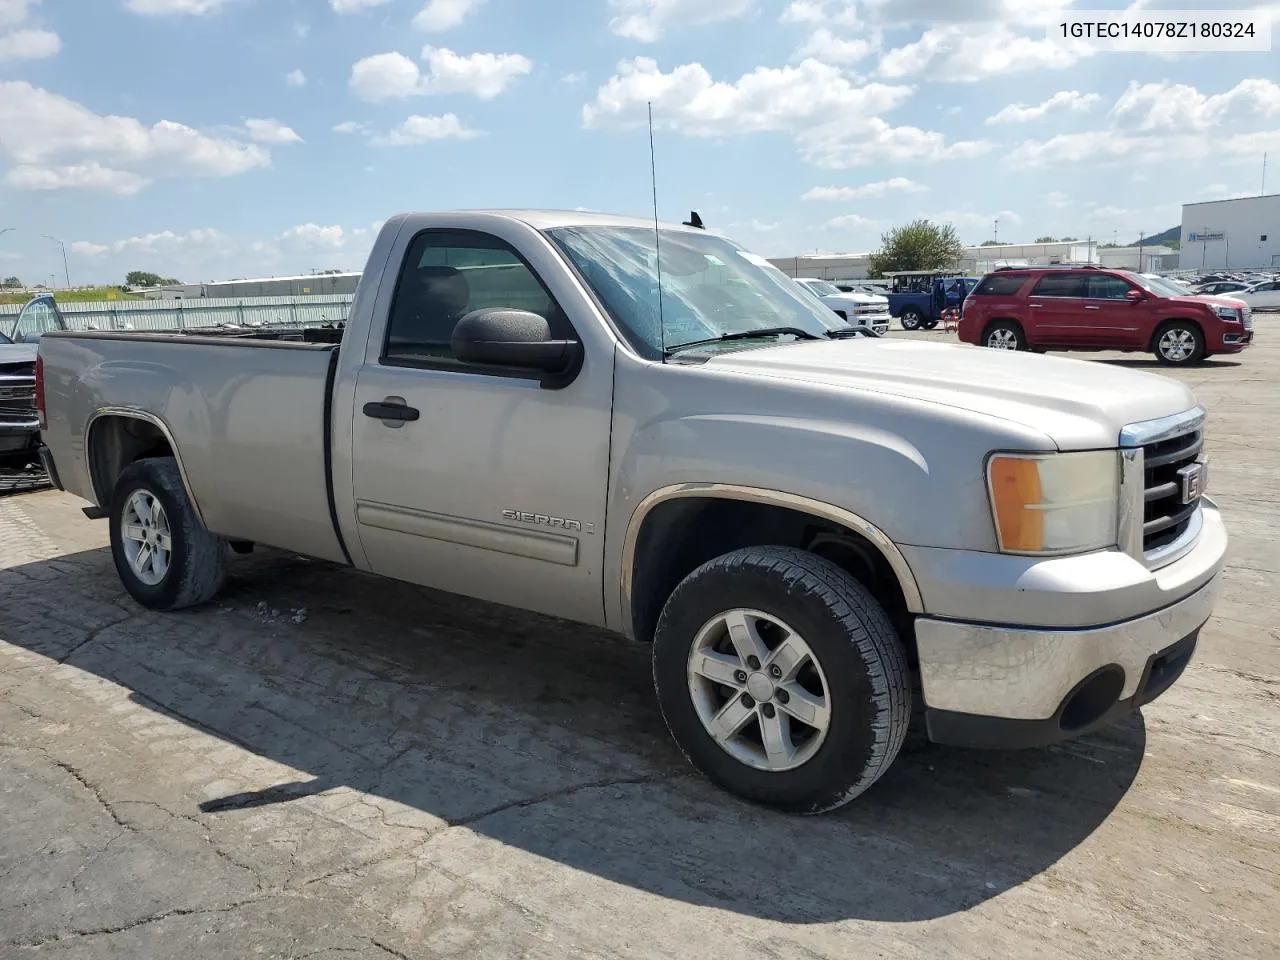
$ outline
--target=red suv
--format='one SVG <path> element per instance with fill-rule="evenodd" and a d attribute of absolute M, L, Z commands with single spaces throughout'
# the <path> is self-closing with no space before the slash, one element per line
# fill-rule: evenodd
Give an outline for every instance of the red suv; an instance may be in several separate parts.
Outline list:
<path fill-rule="evenodd" d="M 964 302 L 958 329 L 961 342 L 1010 350 L 1106 350 L 1153 352 L 1161 363 L 1180 366 L 1196 363 L 1211 355 L 1241 352 L 1252 340 L 1254 327 L 1249 306 L 1228 297 L 1193 296 L 1168 280 L 1094 267 L 1029 267 L 1000 269 L 985 276 Z"/>

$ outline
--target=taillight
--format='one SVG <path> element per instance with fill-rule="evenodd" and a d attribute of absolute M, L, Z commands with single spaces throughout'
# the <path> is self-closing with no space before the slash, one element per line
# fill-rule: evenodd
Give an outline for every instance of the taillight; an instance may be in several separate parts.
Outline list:
<path fill-rule="evenodd" d="M 47 430 L 47 422 L 45 404 L 45 395 L 43 361 L 42 357 L 37 355 L 35 366 L 35 402 L 38 415 L 39 427 L 41 431 Z"/>

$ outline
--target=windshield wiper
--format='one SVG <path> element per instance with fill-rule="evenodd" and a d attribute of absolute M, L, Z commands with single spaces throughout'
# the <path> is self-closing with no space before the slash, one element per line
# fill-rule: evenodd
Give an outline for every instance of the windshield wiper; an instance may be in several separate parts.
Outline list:
<path fill-rule="evenodd" d="M 833 330 L 828 332 L 828 337 L 832 339 L 849 339 L 860 336 L 879 338 L 884 336 L 872 328 L 867 326 L 852 326 Z"/>
<path fill-rule="evenodd" d="M 781 326 L 775 327 L 739 331 L 723 334 L 717 337 L 696 340 L 669 346 L 666 352 L 668 356 L 676 351 L 692 347 L 738 340 L 745 340 L 766 337 L 789 335 L 794 336 L 798 339 L 813 340 L 821 339 L 818 335 L 798 327 Z"/>

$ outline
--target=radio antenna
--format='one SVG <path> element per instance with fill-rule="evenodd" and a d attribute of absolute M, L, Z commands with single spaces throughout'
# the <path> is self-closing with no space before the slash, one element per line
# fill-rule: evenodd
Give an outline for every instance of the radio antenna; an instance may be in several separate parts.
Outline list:
<path fill-rule="evenodd" d="M 665 331 L 661 266 L 659 221 L 656 179 L 656 160 L 654 142 L 652 102 L 648 101 L 648 119 L 651 168 L 651 180 L 653 201 L 655 248 L 655 262 L 657 278 L 660 344 L 662 363 L 667 361 L 667 352 L 665 344 Z"/>

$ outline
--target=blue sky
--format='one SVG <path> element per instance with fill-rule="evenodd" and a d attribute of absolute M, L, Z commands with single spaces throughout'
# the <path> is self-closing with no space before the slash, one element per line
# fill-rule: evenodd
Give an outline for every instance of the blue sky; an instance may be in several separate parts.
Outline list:
<path fill-rule="evenodd" d="M 579 207 L 647 215 L 651 204 L 644 103 L 654 103 L 661 214 L 675 220 L 697 208 L 707 222 L 765 255 L 873 249 L 884 228 L 920 215 L 954 222 L 966 242 L 990 239 L 996 217 L 1001 241 L 1069 234 L 1126 241 L 1179 223 L 1181 202 L 1258 192 L 1266 149 L 1280 190 L 1280 52 L 1191 54 L 1105 53 L 1048 42 L 1044 28 L 1066 9 L 1122 9 L 1116 0 L 492 0 L 0 0 L 0 230 L 0 274 L 62 284 L 61 254 L 46 234 L 66 240 L 73 283 L 118 282 L 133 268 L 194 280 L 361 267 L 377 223 L 399 210 L 521 206 Z M 1198 0 L 1181 7 L 1251 9 L 1280 20 L 1275 2 Z M 1139 0 L 1128 8 L 1163 9 L 1179 3 Z"/>

